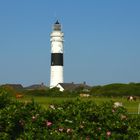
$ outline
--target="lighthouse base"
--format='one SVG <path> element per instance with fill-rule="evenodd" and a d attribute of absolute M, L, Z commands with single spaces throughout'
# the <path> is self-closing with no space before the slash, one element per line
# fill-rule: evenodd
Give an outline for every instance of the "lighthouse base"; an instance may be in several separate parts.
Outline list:
<path fill-rule="evenodd" d="M 59 83 L 63 83 L 63 66 L 51 66 L 50 80 L 50 88 L 56 87 Z"/>

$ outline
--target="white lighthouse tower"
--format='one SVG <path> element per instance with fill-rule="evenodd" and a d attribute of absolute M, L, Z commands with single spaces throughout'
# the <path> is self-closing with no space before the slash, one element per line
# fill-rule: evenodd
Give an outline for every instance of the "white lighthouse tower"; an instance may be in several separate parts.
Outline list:
<path fill-rule="evenodd" d="M 50 88 L 52 88 L 56 86 L 57 86 L 58 83 L 63 83 L 63 41 L 64 41 L 63 39 L 64 35 L 62 31 L 61 30 L 61 24 L 57 21 L 59 20 L 57 20 L 53 27 L 53 30 L 50 36 L 51 36 L 51 40 L 50 38 L 51 44 L 51 64 L 50 79 Z"/>

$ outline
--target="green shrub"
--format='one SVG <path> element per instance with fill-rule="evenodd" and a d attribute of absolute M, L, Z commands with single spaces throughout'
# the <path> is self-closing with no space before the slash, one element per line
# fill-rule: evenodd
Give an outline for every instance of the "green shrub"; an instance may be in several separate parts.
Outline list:
<path fill-rule="evenodd" d="M 92 87 L 90 91 L 93 96 L 95 95 L 96 96 L 120 96 L 118 97 L 123 96 L 140 96 L 140 83 L 131 83 L 127 84 L 117 83 L 113 83 L 115 84 L 111 84 L 102 86 L 96 86 Z"/>
<path fill-rule="evenodd" d="M 125 140 L 132 139 L 137 140 L 140 135 L 140 116 L 130 116 L 127 112 L 125 108 L 121 107 L 115 107 L 113 102 L 108 102 L 101 104 L 103 105 L 98 105 L 91 101 L 84 101 L 79 99 L 65 102 L 61 104 L 56 104 L 50 105 L 49 109 L 46 110 L 44 109 L 33 101 L 24 103 L 10 100 L 3 93 L 0 97 L 0 101 L 4 100 L 4 106 L 0 110 L 0 139 L 4 140 L 8 139 L 15 140 L 22 140 L 26 139 L 33 140 L 35 139 L 40 140 L 44 140 L 48 139 L 53 140 L 76 140 L 78 139 L 83 140 L 88 139 L 93 140 L 97 140 L 101 139 L 106 140 L 110 139 L 111 140 Z"/>
<path fill-rule="evenodd" d="M 11 103 L 10 97 L 9 96 L 7 92 L 1 89 L 0 90 L 0 109 L 4 108 L 6 106 Z"/>

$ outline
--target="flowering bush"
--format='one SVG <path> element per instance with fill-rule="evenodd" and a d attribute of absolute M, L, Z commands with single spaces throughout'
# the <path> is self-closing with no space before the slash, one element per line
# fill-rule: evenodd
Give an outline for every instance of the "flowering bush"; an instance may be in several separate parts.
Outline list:
<path fill-rule="evenodd" d="M 114 107 L 114 103 L 112 102 L 103 103 L 102 105 L 97 105 L 91 101 L 85 101 L 78 99 L 74 101 L 68 101 L 61 104 L 56 104 L 50 105 L 49 109 L 46 110 L 44 109 L 33 101 L 25 103 L 9 100 L 9 97 L 5 96 L 2 92 L 0 95 L 0 100 L 3 105 L 0 109 L 0 139 L 13 139 L 22 140 L 26 139 L 33 140 L 31 139 L 44 140 L 48 139 L 53 140 L 67 140 L 71 139 L 76 140 L 78 139 L 83 140 L 97 140 L 101 139 L 106 140 L 106 139 L 115 140 L 125 140 L 132 139 L 136 140 L 140 138 L 140 116 L 133 117 L 128 114 L 126 110 L 122 106 Z"/>

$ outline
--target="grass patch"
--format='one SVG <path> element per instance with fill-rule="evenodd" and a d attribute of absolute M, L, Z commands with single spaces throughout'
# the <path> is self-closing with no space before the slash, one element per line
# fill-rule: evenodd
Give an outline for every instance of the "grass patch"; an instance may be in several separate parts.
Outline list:
<path fill-rule="evenodd" d="M 138 113 L 138 106 L 140 102 L 138 100 L 136 101 L 127 101 L 127 99 L 126 98 L 112 97 L 113 98 L 109 97 L 92 97 L 88 98 L 81 98 L 84 100 L 88 100 L 86 101 L 90 100 L 94 101 L 96 104 L 100 104 L 104 102 L 112 101 L 117 102 L 122 102 L 124 107 L 128 110 L 129 113 L 136 114 Z M 33 99 L 34 101 L 38 103 L 42 106 L 47 109 L 50 104 L 55 104 L 53 103 L 60 104 L 65 101 L 71 100 L 75 100 L 78 98 L 74 97 L 69 98 L 63 97 L 51 97 L 35 96 L 26 96 L 20 99 L 17 99 L 23 102 L 29 101 Z"/>

